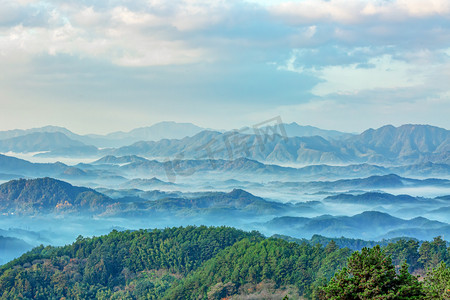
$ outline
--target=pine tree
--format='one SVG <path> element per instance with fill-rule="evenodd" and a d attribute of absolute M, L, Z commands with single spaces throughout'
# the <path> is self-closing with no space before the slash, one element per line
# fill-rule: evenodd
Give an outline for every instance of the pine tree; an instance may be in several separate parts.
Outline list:
<path fill-rule="evenodd" d="M 435 269 L 427 274 L 427 276 L 425 279 L 425 285 L 426 299 L 446 300 L 450 299 L 450 268 L 447 267 L 445 263 L 440 263 Z"/>
<path fill-rule="evenodd" d="M 327 299 L 345 299 L 349 300 L 358 299 L 420 299 L 423 297 L 422 287 L 416 278 L 409 274 L 407 270 L 408 266 L 404 264 L 399 275 L 396 274 L 395 269 L 390 257 L 383 252 L 378 245 L 372 249 L 364 248 L 359 252 L 354 252 L 348 261 L 348 267 L 343 269 L 334 276 L 327 286 L 323 288 L 322 298 Z"/>

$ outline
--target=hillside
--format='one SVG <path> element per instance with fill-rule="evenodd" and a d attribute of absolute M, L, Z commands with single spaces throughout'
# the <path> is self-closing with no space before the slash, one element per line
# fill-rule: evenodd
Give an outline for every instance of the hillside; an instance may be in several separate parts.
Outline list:
<path fill-rule="evenodd" d="M 169 286 L 193 270 L 197 269 L 202 263 L 218 254 L 221 250 L 244 238 L 261 239 L 260 235 L 256 233 L 246 233 L 235 229 L 225 228 L 188 227 L 162 230 L 146 230 L 121 232 L 113 231 L 108 235 L 90 239 L 79 237 L 74 244 L 60 248 L 50 247 L 41 247 L 4 266 L 0 270 L 0 289 L 3 293 L 2 297 L 12 297 L 16 291 L 21 290 L 26 298 L 45 299 L 67 297 L 96 298 L 113 293 L 119 288 L 118 295 L 122 294 L 121 288 L 136 286 L 133 294 L 141 297 L 148 293 L 158 296 L 164 293 Z M 19 276 L 26 276 L 26 281 L 21 282 L 7 279 Z M 56 285 L 50 283 L 57 279 Z"/>
<path fill-rule="evenodd" d="M 0 285 L 1 297 L 8 299 L 20 297 L 24 299 L 178 299 L 221 299 L 229 297 L 233 299 L 280 299 L 287 296 L 291 299 L 316 298 L 317 294 L 336 272 L 345 267 L 350 256 L 359 255 L 346 248 L 341 249 L 331 240 L 326 247 L 311 242 L 295 243 L 275 238 L 265 238 L 257 232 L 246 232 L 226 227 L 188 227 L 118 232 L 114 230 L 110 234 L 92 238 L 78 237 L 73 244 L 60 247 L 38 247 L 0 268 Z M 440 262 L 449 262 L 450 254 L 443 240 L 436 237 L 432 242 L 423 242 L 421 246 L 414 240 L 399 240 L 384 245 L 383 256 L 389 253 L 392 257 L 384 260 L 393 270 L 405 256 L 413 268 L 419 271 L 426 267 L 434 267 Z M 370 251 L 380 251 L 376 246 Z M 361 254 L 370 250 L 365 248 Z"/>
<path fill-rule="evenodd" d="M 76 213 L 84 211 L 89 211 L 94 212 L 105 208 L 107 205 L 112 203 L 112 199 L 101 194 L 91 189 L 73 186 L 65 182 L 49 178 L 39 178 L 41 179 L 25 180 L 26 179 L 14 180 L 0 185 L 0 209 L 1 213 L 28 214 L 59 213 L 64 212 L 72 212 Z"/>
<path fill-rule="evenodd" d="M 74 186 L 66 182 L 50 178 L 41 178 L 29 180 L 22 179 L 10 181 L 0 185 L 0 211 L 9 214 L 32 215 L 37 214 L 60 213 L 73 214 L 88 213 L 89 215 L 147 217 L 151 216 L 158 217 L 167 215 L 194 216 L 222 215 L 226 219 L 231 219 L 240 214 L 245 215 L 272 214 L 288 212 L 294 206 L 266 200 L 239 189 L 234 190 L 228 193 L 220 192 L 208 192 L 190 195 L 189 197 L 179 193 L 154 195 L 156 191 L 151 191 L 139 193 L 144 199 L 134 193 L 130 194 L 110 191 L 110 193 L 120 195 L 113 199 L 92 189 Z M 149 181 L 169 186 L 173 184 L 161 182 L 156 179 Z M 146 199 L 153 199 L 157 197 L 154 202 Z"/>
<path fill-rule="evenodd" d="M 230 228 L 187 227 L 161 230 L 145 230 L 120 232 L 114 231 L 107 235 L 91 239 L 79 237 L 74 244 L 63 247 L 40 247 L 9 263 L 0 269 L 0 290 L 6 298 L 15 296 L 19 290 L 25 298 L 76 298 L 123 298 L 129 296 L 139 298 L 195 299 L 197 295 L 209 293 L 213 299 L 219 299 L 226 291 L 236 294 L 243 292 L 242 287 L 257 287 L 256 283 L 265 282 L 274 293 L 287 293 L 282 287 L 290 285 L 289 292 L 298 297 L 299 293 L 310 293 L 313 282 L 320 276 L 331 277 L 337 269 L 343 266 L 351 251 L 301 245 L 273 239 L 265 240 L 256 232 L 248 233 Z M 228 284 L 229 288 L 219 284 L 222 280 Z M 19 277 L 27 278 L 23 281 L 13 280 Z M 297 263 L 301 256 L 303 264 Z M 265 255 L 255 255 L 264 251 Z M 194 285 L 189 283 L 195 281 Z"/>
<path fill-rule="evenodd" d="M 187 197 L 184 195 L 178 195 L 175 197 L 166 197 L 157 199 L 153 201 L 121 201 L 121 199 L 117 199 L 118 203 L 111 207 L 105 212 L 104 216 L 151 217 L 173 217 L 184 218 L 191 221 L 193 217 L 199 217 L 203 225 L 220 221 L 228 224 L 230 222 L 240 222 L 240 217 L 257 216 L 268 216 L 287 212 L 296 208 L 293 205 L 270 201 L 261 198 L 239 189 L 235 189 L 229 193 L 219 192 L 207 192 Z M 150 195 L 142 195 L 142 197 L 147 197 Z"/>

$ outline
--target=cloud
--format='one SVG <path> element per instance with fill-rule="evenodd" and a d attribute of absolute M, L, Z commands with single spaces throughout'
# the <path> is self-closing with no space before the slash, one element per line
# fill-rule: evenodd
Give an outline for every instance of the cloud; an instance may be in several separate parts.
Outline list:
<path fill-rule="evenodd" d="M 438 48 L 448 44 L 450 33 L 435 19 L 439 17 L 449 21 L 450 5 L 448 1 L 434 0 L 420 6 L 418 0 L 373 1 L 349 0 L 274 2 L 266 6 L 237 0 L 224 1 L 182 0 L 167 1 L 151 0 L 101 2 L 91 1 L 22 1 L 2 0 L 0 11 L 0 55 L 9 59 L 46 54 L 65 54 L 96 58 L 124 66 L 144 66 L 197 63 L 233 59 L 247 55 L 242 50 L 260 52 L 259 56 L 268 62 L 280 56 L 280 51 L 289 52 L 292 48 L 325 46 L 332 44 L 341 44 L 350 47 L 357 47 L 397 45 L 406 48 L 411 47 L 412 41 L 417 41 L 416 47 L 423 47 L 426 36 L 426 47 Z M 421 23 L 412 26 L 419 18 Z"/>
<path fill-rule="evenodd" d="M 419 87 L 430 93 L 450 90 L 447 83 L 450 79 L 450 55 L 448 55 L 448 48 L 440 49 L 429 49 L 425 48 L 418 50 L 413 49 L 407 50 L 395 46 L 377 47 L 355 47 L 330 46 L 308 49 L 294 49 L 288 59 L 278 65 L 278 70 L 310 75 L 319 79 L 318 83 L 310 90 L 312 94 L 323 97 L 334 94 L 345 95 L 351 95 L 358 94 L 363 91 L 371 91 L 376 93 L 381 89 L 397 89 L 411 87 Z"/>
<path fill-rule="evenodd" d="M 0 55 L 5 59 L 24 58 L 28 56 L 47 54 L 65 54 L 109 60 L 113 63 L 124 66 L 143 66 L 193 63 L 212 59 L 214 54 L 210 52 L 207 45 L 197 45 L 191 42 L 184 34 L 190 31 L 204 29 L 219 21 L 223 13 L 227 8 L 227 4 L 210 4 L 200 1 L 180 1 L 178 6 L 165 7 L 161 2 L 155 1 L 146 2 L 140 1 L 138 8 L 126 7 L 125 3 L 98 8 L 92 1 L 89 6 L 77 3 L 66 3 L 26 2 L 21 5 L 10 1 L 3 1 L 7 3 L 0 11 L 0 16 L 11 16 L 0 29 Z"/>
<path fill-rule="evenodd" d="M 376 20 L 380 20 L 394 22 L 401 22 L 408 18 L 419 18 L 441 16 L 450 17 L 450 3 L 446 0 L 435 0 L 424 2 L 420 0 L 372 1 L 358 0 L 305 0 L 303 1 L 294 1 L 277 3 L 275 1 L 270 7 L 271 12 L 276 16 L 284 19 L 293 24 L 305 24 L 315 22 L 334 22 L 344 24 L 367 23 Z"/>
<path fill-rule="evenodd" d="M 371 58 L 367 62 L 368 67 L 361 67 L 357 64 L 353 64 L 342 66 L 334 66 L 326 67 L 319 71 L 316 71 L 316 76 L 324 80 L 313 88 L 312 93 L 319 96 L 323 96 L 334 93 L 339 94 L 353 94 L 363 90 L 370 90 L 382 88 L 384 89 L 391 88 L 403 88 L 423 84 L 425 80 L 424 74 L 416 72 L 415 66 L 406 63 L 402 61 L 397 61 L 387 54 L 383 56 Z"/>
<path fill-rule="evenodd" d="M 402 103 L 410 103 L 412 114 L 420 119 L 417 114 L 420 103 L 433 106 L 426 115 L 431 121 L 437 103 L 448 108 L 450 73 L 450 2 L 446 0 L 431 0 L 426 2 L 415 0 L 296 0 L 290 1 L 268 0 L 171 0 L 102 1 L 82 0 L 0 0 L 0 90 L 2 103 L 20 101 L 21 105 L 35 101 L 43 104 L 43 116 L 55 106 L 43 99 L 66 102 L 68 108 L 91 101 L 98 103 L 96 109 L 109 104 L 123 107 L 124 98 L 129 109 L 126 120 L 135 111 L 140 117 L 139 126 L 147 121 L 141 112 L 144 103 L 150 112 L 158 105 L 151 118 L 171 117 L 166 107 L 181 107 L 176 114 L 200 118 L 199 107 L 206 118 L 227 124 L 229 116 L 221 118 L 217 116 L 226 102 L 234 120 L 271 112 L 252 121 L 270 118 L 281 107 L 280 112 L 295 119 L 295 113 L 317 125 L 321 122 L 350 124 L 351 114 L 379 112 L 386 122 L 395 116 L 382 110 L 400 109 Z M 19 108 L 11 108 L 7 115 L 19 114 Z M 2 123 L 20 122 L 20 118 L 13 117 Z M 339 110 L 347 119 L 339 121 Z M 249 124 L 247 119 L 240 124 Z"/>

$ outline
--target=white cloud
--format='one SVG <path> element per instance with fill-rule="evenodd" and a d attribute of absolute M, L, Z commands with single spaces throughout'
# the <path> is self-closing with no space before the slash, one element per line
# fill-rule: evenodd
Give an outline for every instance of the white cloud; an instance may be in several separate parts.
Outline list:
<path fill-rule="evenodd" d="M 406 18 L 418 18 L 434 16 L 450 16 L 450 2 L 447 0 L 433 0 L 425 2 L 421 0 L 405 0 L 383 1 L 351 0 L 303 0 L 305 1 L 274 2 L 269 8 L 274 15 L 287 20 L 294 24 L 302 24 L 314 22 L 334 22 L 346 24 L 371 22 L 371 18 L 387 20 L 395 22 L 404 20 Z"/>
<path fill-rule="evenodd" d="M 362 90 L 397 88 L 408 87 L 423 84 L 425 80 L 424 74 L 417 73 L 417 69 L 414 65 L 410 65 L 404 62 L 394 60 L 389 54 L 384 56 L 372 58 L 367 63 L 372 66 L 368 68 L 358 67 L 358 64 L 325 67 L 321 70 L 314 71 L 317 77 L 324 80 L 313 88 L 312 93 L 321 96 L 335 93 L 340 94 L 354 94 Z"/>
<path fill-rule="evenodd" d="M 312 76 L 319 80 L 311 90 L 312 94 L 322 97 L 333 94 L 344 95 L 354 95 L 366 91 L 374 91 L 374 93 L 381 89 L 398 89 L 410 87 L 419 87 L 424 90 L 436 92 L 450 90 L 448 83 L 450 79 L 450 57 L 447 49 L 430 50 L 425 48 L 420 50 L 404 51 L 389 47 L 377 49 L 365 47 L 348 48 L 350 49 L 336 47 L 333 51 L 327 49 L 297 49 L 293 50 L 290 57 L 282 64 L 278 65 L 278 69 Z M 337 58 L 328 60 L 328 56 L 332 56 Z"/>
<path fill-rule="evenodd" d="M 109 7 L 96 8 L 94 3 L 90 6 L 74 3 L 53 4 L 40 2 L 23 2 L 21 7 L 14 6 L 15 10 L 35 11 L 30 15 L 36 15 L 36 12 L 45 11 L 48 15 L 46 21 L 33 25 L 25 25 L 29 20 L 19 20 L 17 24 L 13 26 L 0 27 L 0 60 L 27 61 L 37 55 L 48 54 L 52 55 L 65 54 L 108 60 L 116 64 L 124 66 L 142 66 L 180 64 L 187 64 L 214 59 L 214 54 L 208 49 L 208 45 L 202 45 L 194 43 L 189 39 L 188 31 L 201 30 L 220 21 L 228 6 L 225 2 L 209 4 L 204 1 L 184 1 L 173 4 L 173 7 L 167 7 L 157 1 L 151 1 L 147 4 L 140 1 L 140 9 L 134 9 L 121 5 Z"/>
<path fill-rule="evenodd" d="M 21 1 L 3 0 L 0 9 L 0 18 L 8 23 L 0 27 L 0 55 L 9 55 L 8 59 L 21 60 L 13 57 L 40 55 L 44 53 L 76 55 L 82 57 L 101 58 L 121 65 L 142 66 L 192 63 L 222 59 L 231 53 L 241 53 L 233 48 L 241 46 L 258 52 L 261 47 L 289 51 L 290 47 L 323 45 L 331 42 L 351 44 L 355 46 L 367 45 L 367 39 L 380 39 L 379 43 L 401 43 L 405 38 L 404 31 L 387 26 L 380 19 L 399 21 L 407 19 L 440 16 L 448 17 L 450 13 L 450 0 L 431 0 L 425 5 L 419 0 L 372 1 L 354 0 L 265 1 L 267 6 L 250 5 L 243 0 L 216 1 L 194 0 L 177 0 L 171 1 L 151 0 L 102 2 L 40 1 Z M 418 32 L 418 40 L 426 39 L 448 46 L 449 30 L 432 27 L 432 31 Z M 268 32 L 267 36 L 255 29 L 248 30 L 247 26 L 259 21 Z M 371 22 L 371 26 L 336 26 L 340 24 L 366 23 Z M 239 15 L 241 9 L 247 13 L 248 23 L 241 22 L 246 19 Z M 301 27 L 293 29 L 286 25 L 286 20 L 292 24 L 301 24 Z M 10 40 L 15 34 L 19 40 Z"/>

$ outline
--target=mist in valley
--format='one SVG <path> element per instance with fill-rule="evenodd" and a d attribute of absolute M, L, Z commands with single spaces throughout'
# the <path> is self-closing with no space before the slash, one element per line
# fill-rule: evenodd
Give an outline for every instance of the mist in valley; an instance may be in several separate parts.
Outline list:
<path fill-rule="evenodd" d="M 308 239 L 317 234 L 330 238 L 360 238 L 368 240 L 380 240 L 399 237 L 408 237 L 425 240 L 450 234 L 449 216 L 450 208 L 450 169 L 444 154 L 423 152 L 403 157 L 404 152 L 374 148 L 364 135 L 341 135 L 337 140 L 314 137 L 285 137 L 275 134 L 262 148 L 257 135 L 231 134 L 249 143 L 250 148 L 242 148 L 242 144 L 232 144 L 228 152 L 218 145 L 211 149 L 220 156 L 211 155 L 202 158 L 195 153 L 193 143 L 200 147 L 200 153 L 205 152 L 205 146 L 227 133 L 205 131 L 193 136 L 180 139 L 141 142 L 117 148 L 97 148 L 93 146 L 84 146 L 73 152 L 70 147 L 47 151 L 22 153 L 9 151 L 0 156 L 0 202 L 1 206 L 0 235 L 7 238 L 0 249 L 4 258 L 2 264 L 38 245 L 63 245 L 72 243 L 79 235 L 87 237 L 106 234 L 113 230 L 131 230 L 193 225 L 230 226 L 246 230 L 257 230 L 267 236 L 278 234 Z M 29 142 L 26 135 L 6 142 L 7 147 L 22 149 L 24 140 L 31 144 L 36 135 L 32 135 Z M 437 140 L 445 144 L 446 130 L 423 126 L 430 136 L 439 131 Z M 313 147 L 303 156 L 287 155 L 300 143 L 304 147 Z M 416 127 L 387 128 L 389 130 L 414 132 Z M 49 134 L 43 133 L 32 149 L 40 149 L 41 142 Z M 145 155 L 153 151 L 172 154 L 167 156 Z M 368 154 L 350 154 L 357 146 Z M 74 136 L 79 139 L 94 141 L 99 138 Z M 437 142 L 431 148 L 446 149 Z M 337 146 L 349 148 L 341 154 Z M 367 159 L 367 155 L 372 156 L 372 162 Z M 80 140 L 72 143 L 79 146 Z M 380 130 L 381 137 L 386 128 Z"/>

